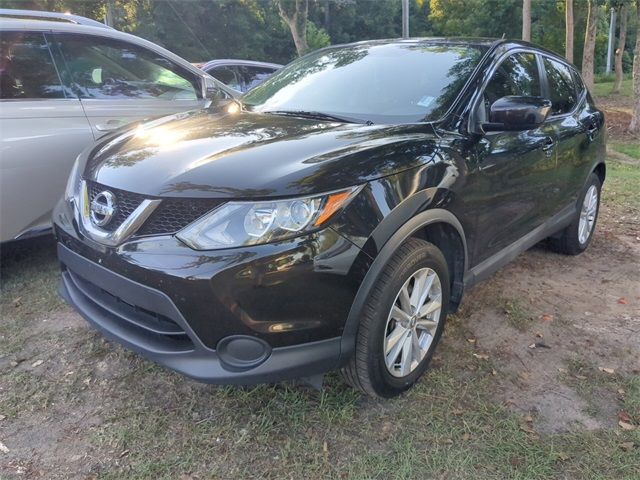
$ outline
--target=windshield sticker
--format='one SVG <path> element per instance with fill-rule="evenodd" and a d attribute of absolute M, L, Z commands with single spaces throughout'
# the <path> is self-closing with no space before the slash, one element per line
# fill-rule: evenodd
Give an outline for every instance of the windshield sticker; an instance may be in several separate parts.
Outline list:
<path fill-rule="evenodd" d="M 421 98 L 417 103 L 417 105 L 427 108 L 428 107 L 432 104 L 435 99 L 435 97 L 427 95 Z"/>

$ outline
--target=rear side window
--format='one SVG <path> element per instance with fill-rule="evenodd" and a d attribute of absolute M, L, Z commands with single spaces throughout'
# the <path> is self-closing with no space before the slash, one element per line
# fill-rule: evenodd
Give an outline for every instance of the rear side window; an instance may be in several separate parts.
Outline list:
<path fill-rule="evenodd" d="M 242 83 L 240 78 L 234 66 L 220 66 L 219 67 L 215 67 L 207 71 L 210 75 L 226 85 L 238 91 L 242 91 Z"/>
<path fill-rule="evenodd" d="M 275 69 L 260 67 L 242 66 L 244 67 L 240 67 L 241 73 L 244 78 L 245 90 L 248 90 L 261 83 L 268 78 L 274 73 Z"/>
<path fill-rule="evenodd" d="M 582 80 L 580 75 L 577 71 L 572 69 L 573 79 L 576 86 L 576 94 L 578 98 L 578 100 L 586 88 Z"/>
<path fill-rule="evenodd" d="M 71 85 L 81 98 L 100 99 L 128 99 L 195 100 L 201 97 L 198 79 L 190 72 L 153 51 L 125 42 L 104 37 L 81 35 L 55 35 L 57 41 L 63 54 Z"/>
<path fill-rule="evenodd" d="M 60 80 L 43 34 L 34 32 L 31 33 L 4 31 L 0 37 L 0 99 L 32 99 L 65 98 Z"/>
<path fill-rule="evenodd" d="M 552 104 L 551 115 L 560 115 L 570 112 L 576 104 L 577 98 L 576 88 L 570 68 L 563 64 L 545 57 L 543 60 L 545 70 L 549 86 L 549 93 Z"/>

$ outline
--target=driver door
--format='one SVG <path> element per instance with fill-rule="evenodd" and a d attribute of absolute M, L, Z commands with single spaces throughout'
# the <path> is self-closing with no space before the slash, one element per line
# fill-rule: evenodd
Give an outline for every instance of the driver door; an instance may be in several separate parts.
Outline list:
<path fill-rule="evenodd" d="M 476 173 L 473 177 L 474 209 L 477 213 L 475 258 L 478 263 L 501 251 L 539 226 L 552 214 L 555 182 L 557 140 L 554 127 L 547 122 L 534 129 L 519 131 L 493 131 L 485 133 L 473 147 Z M 482 96 L 476 108 L 475 117 L 478 123 L 488 122 L 491 105 L 497 100 L 507 95 L 541 96 L 542 92 L 537 57 L 534 53 L 519 52 L 510 55 L 499 64 L 484 87 Z"/>
<path fill-rule="evenodd" d="M 205 105 L 198 77 L 179 65 L 153 51 L 129 42 L 94 35 L 74 34 L 53 34 L 53 40 L 66 68 L 62 75 L 67 86 L 79 97 L 96 139 L 105 134 L 135 121 L 201 108 Z"/>

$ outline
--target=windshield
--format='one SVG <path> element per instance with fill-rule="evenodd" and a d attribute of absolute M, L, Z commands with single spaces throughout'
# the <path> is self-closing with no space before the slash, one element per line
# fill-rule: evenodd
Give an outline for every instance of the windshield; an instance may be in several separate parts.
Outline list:
<path fill-rule="evenodd" d="M 397 43 L 393 44 L 355 45 L 322 50 L 305 56 L 295 61 L 243 96 L 243 103 L 251 111 L 264 112 L 290 112 L 295 111 L 318 112 L 359 121 L 390 124 L 438 120 L 449 108 L 487 49 L 481 46 L 427 43 Z"/>

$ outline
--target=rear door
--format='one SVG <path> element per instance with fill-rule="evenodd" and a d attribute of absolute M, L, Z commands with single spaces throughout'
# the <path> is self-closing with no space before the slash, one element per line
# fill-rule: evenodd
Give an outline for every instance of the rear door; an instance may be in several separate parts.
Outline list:
<path fill-rule="evenodd" d="M 592 147 L 592 143 L 597 139 L 599 131 L 602 125 L 602 117 L 599 111 L 593 108 L 590 104 L 586 90 L 577 73 L 569 66 L 552 58 L 544 56 L 542 61 L 546 75 L 547 95 L 552 102 L 552 110 L 547 122 L 554 127 L 558 140 L 558 146 L 556 182 L 556 205 L 558 210 L 576 202 L 590 171 L 596 160 L 595 156 L 598 150 Z"/>
<path fill-rule="evenodd" d="M 172 61 L 153 51 L 126 41 L 96 35 L 66 34 L 54 34 L 54 41 L 64 61 L 63 81 L 78 95 L 96 138 L 118 128 L 135 121 L 203 107 L 206 101 L 202 98 L 201 78 Z"/>
<path fill-rule="evenodd" d="M 67 178 L 76 156 L 87 146 L 93 142 L 93 136 L 79 100 L 64 89 L 44 36 L 42 32 L 2 31 L 0 41 L 0 241 L 7 241 L 25 233 L 47 228 L 50 224 L 51 210 L 64 191 Z"/>
<path fill-rule="evenodd" d="M 556 162 L 556 143 L 555 131 L 552 125 L 544 124 L 537 128 L 523 131 L 501 131 L 485 133 L 473 148 L 477 170 L 467 190 L 472 196 L 470 208 L 476 212 L 477 225 L 474 251 L 476 263 L 486 259 L 521 238 L 541 224 L 548 218 L 553 206 L 550 197 L 553 193 Z M 542 96 L 542 88 L 537 55 L 529 51 L 509 54 L 494 70 L 485 86 L 475 115 L 480 122 L 487 121 L 491 105 L 497 100 L 507 95 Z"/>

